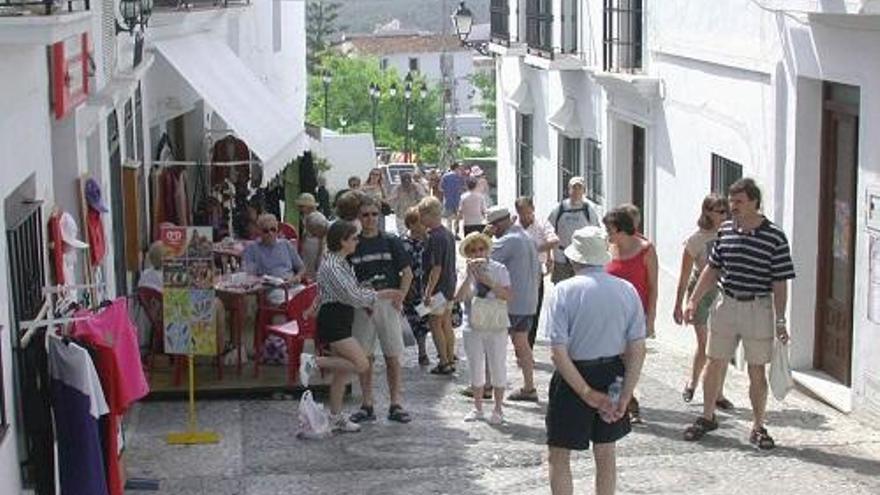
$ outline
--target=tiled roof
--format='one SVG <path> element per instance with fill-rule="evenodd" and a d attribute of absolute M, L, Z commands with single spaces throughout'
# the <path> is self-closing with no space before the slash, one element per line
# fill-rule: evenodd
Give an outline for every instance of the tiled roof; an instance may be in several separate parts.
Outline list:
<path fill-rule="evenodd" d="M 445 51 L 464 51 L 468 48 L 462 47 L 457 36 L 453 35 L 446 36 L 431 34 L 416 34 L 412 35 L 385 35 L 381 36 L 369 35 L 348 38 L 337 45 L 337 49 L 346 54 L 353 53 L 361 55 L 369 55 L 378 56 L 399 53 L 418 53 L 441 52 L 445 46 Z"/>

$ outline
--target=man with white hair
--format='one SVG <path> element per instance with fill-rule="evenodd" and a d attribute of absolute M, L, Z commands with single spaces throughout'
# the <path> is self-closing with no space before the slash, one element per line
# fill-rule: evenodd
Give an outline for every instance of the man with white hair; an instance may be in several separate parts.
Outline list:
<path fill-rule="evenodd" d="M 546 420 L 551 490 L 554 495 L 571 495 L 573 491 L 570 457 L 571 450 L 586 450 L 593 444 L 596 477 L 596 495 L 612 495 L 616 488 L 616 465 L 615 442 L 627 435 L 631 429 L 626 409 L 640 375 L 645 355 L 646 326 L 643 308 L 635 288 L 628 282 L 605 272 L 604 265 L 610 260 L 605 232 L 600 227 L 588 226 L 574 232 L 565 253 L 576 275 L 555 285 L 549 304 L 547 322 L 552 349 L 552 359 L 556 369 L 550 382 Z"/>
<path fill-rule="evenodd" d="M 292 284 L 300 281 L 304 268 L 304 264 L 294 245 L 286 240 L 278 240 L 278 221 L 272 213 L 264 213 L 257 218 L 257 227 L 260 234 L 259 241 L 248 245 L 243 254 L 243 267 L 246 272 L 259 276 L 271 276 Z M 277 305 L 284 303 L 284 290 L 274 289 L 267 294 L 267 299 L 270 304 Z"/>

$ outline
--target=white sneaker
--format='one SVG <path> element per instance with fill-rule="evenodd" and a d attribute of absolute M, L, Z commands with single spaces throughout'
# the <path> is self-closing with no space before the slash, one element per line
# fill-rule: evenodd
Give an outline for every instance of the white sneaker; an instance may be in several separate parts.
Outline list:
<path fill-rule="evenodd" d="M 467 422 L 481 421 L 484 420 L 484 415 L 483 411 L 474 409 L 470 412 L 464 417 L 464 421 Z"/>
<path fill-rule="evenodd" d="M 318 369 L 316 358 L 313 354 L 303 353 L 300 358 L 299 375 L 301 386 L 308 388 L 309 384 L 310 378 L 314 372 Z"/>
<path fill-rule="evenodd" d="M 503 413 L 497 411 L 493 411 L 488 421 L 489 424 L 494 425 L 500 425 L 504 423 L 504 418 Z"/>
<path fill-rule="evenodd" d="M 351 421 L 346 413 L 341 413 L 339 414 L 330 416 L 331 427 L 332 431 L 339 431 L 345 433 L 359 432 L 361 430 L 361 426 Z"/>

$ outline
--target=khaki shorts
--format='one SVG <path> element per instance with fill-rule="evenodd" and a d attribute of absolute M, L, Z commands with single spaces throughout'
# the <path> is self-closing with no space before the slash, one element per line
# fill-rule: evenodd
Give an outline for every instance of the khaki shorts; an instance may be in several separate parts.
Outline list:
<path fill-rule="evenodd" d="M 774 310 L 772 304 L 772 297 L 764 297 L 749 301 L 739 301 L 723 294 L 711 312 L 708 323 L 709 329 L 708 336 L 707 355 L 711 358 L 729 360 L 734 356 L 738 343 L 742 340 L 745 360 L 750 365 L 768 364 L 771 360 L 774 335 Z"/>
<path fill-rule="evenodd" d="M 355 308 L 352 328 L 352 335 L 360 344 L 368 357 L 374 355 L 377 345 L 377 340 L 385 357 L 398 357 L 403 354 L 404 348 L 401 320 L 401 313 L 394 308 L 388 300 L 377 300 L 370 315 L 365 308 Z"/>

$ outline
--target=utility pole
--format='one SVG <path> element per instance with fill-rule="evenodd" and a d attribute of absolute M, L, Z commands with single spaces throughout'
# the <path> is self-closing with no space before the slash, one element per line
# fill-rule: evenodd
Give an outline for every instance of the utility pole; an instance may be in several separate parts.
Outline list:
<path fill-rule="evenodd" d="M 446 169 L 455 159 L 455 148 L 456 144 L 455 133 L 455 98 L 454 55 L 447 52 L 445 40 L 450 34 L 449 28 L 451 23 L 448 0 L 442 0 L 442 12 L 440 18 L 442 25 L 441 33 L 444 39 L 441 54 L 441 76 L 443 92 L 443 118 L 441 124 L 443 135 L 443 142 L 440 148 L 440 168 Z"/>

